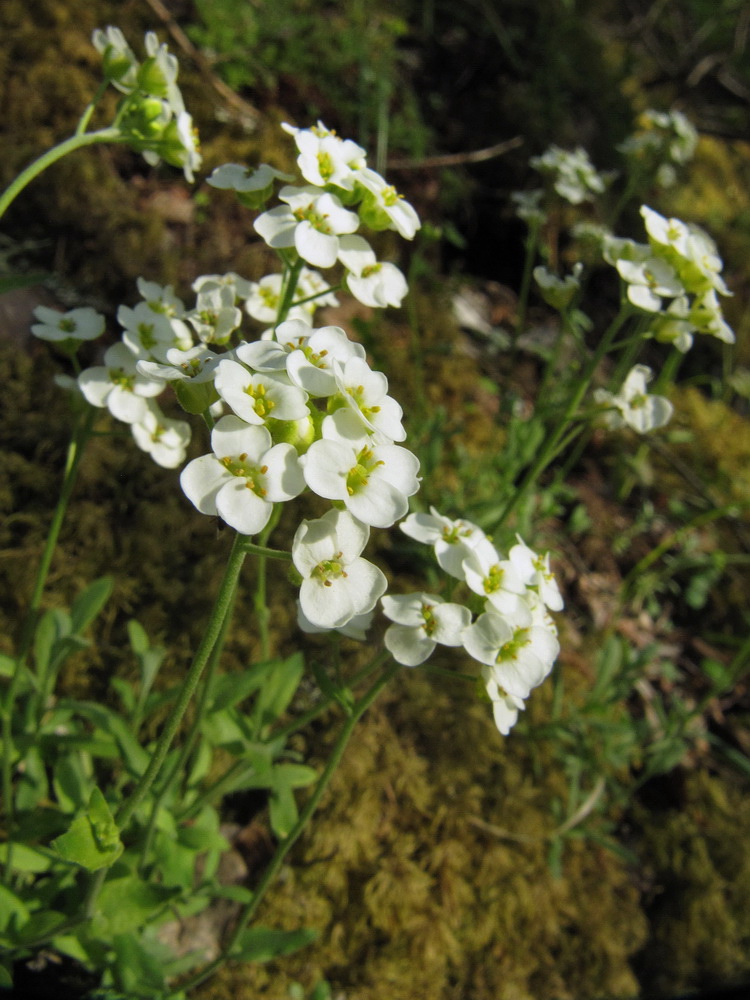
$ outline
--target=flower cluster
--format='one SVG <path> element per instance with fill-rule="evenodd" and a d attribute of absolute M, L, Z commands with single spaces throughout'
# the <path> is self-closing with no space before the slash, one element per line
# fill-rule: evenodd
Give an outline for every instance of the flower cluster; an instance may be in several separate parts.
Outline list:
<path fill-rule="evenodd" d="M 146 59 L 140 63 L 118 27 L 94 30 L 92 43 L 102 57 L 105 77 L 123 96 L 114 122 L 132 148 L 142 153 L 147 162 L 154 165 L 161 159 L 183 169 L 186 179 L 191 182 L 201 163 L 197 135 L 177 84 L 178 62 L 152 31 L 145 35 Z"/>
<path fill-rule="evenodd" d="M 609 177 L 596 171 L 586 151 L 580 147 L 573 151 L 565 150 L 553 144 L 541 155 L 530 159 L 531 166 L 550 178 L 553 188 L 560 197 L 574 205 L 589 201 L 606 190 Z"/>
<path fill-rule="evenodd" d="M 675 110 L 667 112 L 648 109 L 639 116 L 637 131 L 617 148 L 644 173 L 655 177 L 660 186 L 667 187 L 674 185 L 677 176 L 675 168 L 688 162 L 694 155 L 698 139 L 698 135 L 694 127 L 682 112 Z"/>
<path fill-rule="evenodd" d="M 482 665 L 482 675 L 500 733 L 508 734 L 532 689 L 547 677 L 559 652 L 556 627 L 549 612 L 562 609 L 563 601 L 549 564 L 549 556 L 535 553 L 519 538 L 505 558 L 478 526 L 466 520 L 451 520 L 432 508 L 430 513 L 411 514 L 401 525 L 401 531 L 418 541 L 432 546 L 440 567 L 451 576 L 461 581 L 482 602 L 473 621 L 471 608 L 424 593 L 382 597 L 383 612 L 393 623 L 386 632 L 384 643 L 397 661 L 411 667 L 426 661 L 438 644 L 462 648 Z"/>
<path fill-rule="evenodd" d="M 278 196 L 281 204 L 262 213 L 255 221 L 255 229 L 271 248 L 287 254 L 291 253 L 316 268 L 329 268 L 341 263 L 345 270 L 345 286 L 360 302 L 371 307 L 399 306 L 408 288 L 402 272 L 391 262 L 380 262 L 369 244 L 357 231 L 362 223 L 375 231 L 390 229 L 411 240 L 421 226 L 416 211 L 379 173 L 367 166 L 365 151 L 353 141 L 342 139 L 320 123 L 308 130 L 285 125 L 284 129 L 294 137 L 298 152 L 297 162 L 303 183 L 283 185 Z M 253 171 L 238 164 L 228 164 L 216 169 L 207 182 L 218 188 L 234 190 L 244 204 L 260 208 L 272 192 L 275 180 L 294 180 L 263 163 Z M 270 296 L 280 295 L 281 287 L 268 280 L 263 292 Z"/>
<path fill-rule="evenodd" d="M 673 406 L 666 398 L 656 395 L 649 395 L 646 390 L 647 383 L 653 378 L 651 368 L 640 364 L 634 366 L 628 374 L 618 394 L 613 394 L 603 389 L 596 389 L 594 395 L 595 401 L 606 408 L 604 419 L 608 426 L 614 429 L 628 426 L 639 433 L 644 433 L 664 426 L 672 418 Z"/>
<path fill-rule="evenodd" d="M 734 343 L 734 333 L 724 320 L 718 296 L 730 294 L 721 276 L 722 262 L 710 237 L 698 226 L 687 224 L 675 218 L 666 218 L 647 206 L 642 206 L 641 211 L 648 237 L 647 245 L 610 236 L 603 239 L 604 258 L 616 268 L 625 282 L 629 301 L 640 309 L 653 315 L 650 333 L 658 340 L 672 343 L 683 352 L 690 348 L 695 333 L 709 334 L 726 343 Z"/>

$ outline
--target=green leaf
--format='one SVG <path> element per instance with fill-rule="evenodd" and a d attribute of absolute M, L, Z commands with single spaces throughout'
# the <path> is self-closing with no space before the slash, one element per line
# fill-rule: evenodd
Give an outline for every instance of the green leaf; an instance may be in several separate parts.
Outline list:
<path fill-rule="evenodd" d="M 0 931 L 4 931 L 8 926 L 14 916 L 16 917 L 16 926 L 23 925 L 29 918 L 29 912 L 23 900 L 5 886 L 0 883 Z"/>
<path fill-rule="evenodd" d="M 285 839 L 297 823 L 299 816 L 293 789 L 288 785 L 282 785 L 272 790 L 269 800 L 269 817 L 273 832 L 281 839 Z"/>
<path fill-rule="evenodd" d="M 0 964 L 0 988 L 12 988 L 13 984 L 11 971 L 4 964 Z"/>
<path fill-rule="evenodd" d="M 65 708 L 70 706 L 105 732 L 113 736 L 120 748 L 125 764 L 134 776 L 139 777 L 147 768 L 149 761 L 149 756 L 136 739 L 125 721 L 115 712 L 103 706 L 90 702 L 71 702 L 62 702 Z"/>
<path fill-rule="evenodd" d="M 277 664 L 261 690 L 258 700 L 257 708 L 263 725 L 267 725 L 277 720 L 285 710 L 293 698 L 303 674 L 304 668 L 304 660 L 301 652 L 296 652 L 286 660 Z"/>
<path fill-rule="evenodd" d="M 127 994 L 142 996 L 154 995 L 165 989 L 165 977 L 160 959 L 148 952 L 137 938 L 129 934 L 117 934 L 112 941 L 115 955 L 112 971 L 117 986 Z"/>
<path fill-rule="evenodd" d="M 116 677 L 112 677 L 109 682 L 111 687 L 117 692 L 124 707 L 128 713 L 132 713 L 136 704 L 136 699 L 134 690 L 131 684 L 122 678 Z"/>
<path fill-rule="evenodd" d="M 24 844 L 14 843 L 12 854 L 12 867 L 19 872 L 40 873 L 48 871 L 52 865 L 51 859 L 39 850 Z M 8 847 L 7 843 L 0 843 L 0 860 L 4 865 L 7 861 L 7 853 Z"/>
<path fill-rule="evenodd" d="M 90 769 L 86 768 L 83 757 L 80 753 L 69 753 L 57 761 L 54 767 L 53 785 L 58 801 L 63 809 L 68 812 L 75 812 L 85 807 L 92 793 L 92 782 L 90 776 Z"/>
<path fill-rule="evenodd" d="M 144 629 L 137 620 L 131 619 L 127 624 L 127 628 L 130 644 L 135 655 L 139 657 L 149 649 L 150 645 L 150 641 L 147 634 Z"/>
<path fill-rule="evenodd" d="M 180 890 L 143 881 L 137 875 L 127 875 L 106 880 L 97 900 L 97 911 L 94 919 L 99 937 L 111 937 L 142 929 L 166 902 L 180 894 Z"/>
<path fill-rule="evenodd" d="M 94 871 L 110 866 L 117 860 L 124 848 L 119 836 L 119 831 L 106 801 L 100 790 L 95 787 L 91 795 L 87 813 L 75 819 L 66 833 L 52 841 L 51 847 L 65 860 L 72 862 L 89 871 Z"/>
<path fill-rule="evenodd" d="M 0 653 L 0 676 L 9 678 L 12 677 L 15 671 L 16 661 L 14 658 L 6 654 Z"/>
<path fill-rule="evenodd" d="M 65 631 L 61 631 L 61 627 L 65 624 L 64 619 L 61 620 L 56 610 L 48 610 L 43 614 L 36 627 L 34 642 L 34 656 L 39 675 L 44 676 L 48 670 L 54 645 L 61 636 L 69 634 L 69 628 Z"/>
<path fill-rule="evenodd" d="M 46 767 L 38 748 L 32 745 L 25 752 L 23 756 L 23 770 L 18 780 L 16 796 L 16 806 L 19 811 L 25 811 L 33 809 L 42 801 L 49 797 L 49 785 Z"/>
<path fill-rule="evenodd" d="M 239 674 L 224 675 L 215 680 L 211 703 L 211 710 L 216 711 L 235 706 L 266 683 L 275 668 L 283 669 L 284 661 L 276 660 L 258 664 Z"/>
<path fill-rule="evenodd" d="M 72 632 L 81 633 L 97 616 L 102 609 L 111 594 L 114 584 L 114 578 L 105 575 L 91 583 L 74 601 L 71 608 L 71 614 Z"/>
<path fill-rule="evenodd" d="M 20 944 L 40 938 L 51 937 L 54 930 L 65 922 L 67 916 L 63 913 L 50 910 L 46 910 L 32 915 L 14 935 L 16 941 Z"/>
<path fill-rule="evenodd" d="M 317 938 L 317 932 L 311 929 L 302 929 L 295 931 L 285 931 L 268 928 L 258 927 L 245 930 L 231 953 L 233 959 L 252 962 L 264 962 L 289 955 L 307 946 Z"/>

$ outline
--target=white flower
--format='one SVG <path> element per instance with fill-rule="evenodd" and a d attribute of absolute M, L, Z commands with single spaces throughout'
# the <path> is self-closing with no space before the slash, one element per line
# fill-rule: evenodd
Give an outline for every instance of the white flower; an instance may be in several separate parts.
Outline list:
<path fill-rule="evenodd" d="M 553 144 L 540 156 L 534 157 L 529 161 L 532 167 L 551 176 L 555 191 L 564 199 L 573 204 L 579 204 L 584 201 L 592 200 L 595 195 L 603 193 L 606 188 L 607 178 L 603 175 L 597 173 L 584 149 L 579 147 L 574 151 L 566 151 Z"/>
<path fill-rule="evenodd" d="M 147 378 L 164 382 L 191 380 L 198 384 L 213 381 L 215 369 L 224 356 L 216 354 L 204 345 L 198 345 L 187 350 L 172 348 L 167 350 L 164 364 L 140 359 L 136 364 L 137 373 Z"/>
<path fill-rule="evenodd" d="M 312 624 L 325 629 L 340 628 L 357 616 L 371 611 L 387 586 L 387 580 L 381 570 L 360 556 L 369 538 L 369 528 L 346 511 L 330 510 L 320 519 L 303 521 L 296 532 L 292 547 L 292 557 L 295 566 L 303 578 L 300 591 L 300 605 L 303 613 Z"/>
<path fill-rule="evenodd" d="M 339 392 L 346 405 L 367 431 L 373 434 L 380 440 L 393 442 L 405 440 L 406 434 L 401 421 L 403 412 L 399 403 L 387 394 L 388 384 L 387 378 L 383 373 L 371 370 L 365 360 L 359 357 L 352 357 L 343 362 L 333 359 L 332 366 Z"/>
<path fill-rule="evenodd" d="M 583 266 L 580 262 L 574 265 L 573 272 L 561 279 L 544 266 L 536 266 L 533 271 L 533 276 L 540 288 L 542 295 L 546 302 L 554 308 L 560 310 L 567 308 L 580 286 L 580 276 Z"/>
<path fill-rule="evenodd" d="M 467 520 L 452 520 L 440 514 L 434 507 L 430 507 L 430 514 L 420 512 L 409 515 L 399 527 L 409 537 L 426 544 L 433 545 L 438 564 L 450 575 L 461 580 L 465 579 L 463 564 L 473 549 L 486 535 L 478 526 Z"/>
<path fill-rule="evenodd" d="M 333 367 L 334 363 L 345 364 L 353 358 L 365 363 L 365 351 L 362 345 L 350 340 L 340 327 L 328 326 L 315 329 L 307 328 L 307 337 L 303 331 L 303 324 L 296 322 L 288 321 L 276 328 L 276 338 L 287 352 L 286 371 L 291 381 L 314 397 L 324 398 L 331 396 L 339 390 L 339 381 Z"/>
<path fill-rule="evenodd" d="M 274 503 L 286 501 L 298 495 L 305 488 L 294 446 L 285 443 L 274 445 L 266 427 L 250 426 L 233 414 L 221 418 L 215 425 L 211 435 L 212 454 L 202 456 L 190 462 L 181 473 L 180 482 L 185 494 L 200 512 L 218 516 L 243 535 L 255 535 L 263 529 L 269 520 Z"/>
<path fill-rule="evenodd" d="M 509 553 L 509 560 L 522 583 L 527 587 L 534 587 L 544 605 L 554 611 L 562 610 L 564 603 L 556 580 L 550 569 L 549 552 L 539 555 L 527 546 L 518 535 L 518 544 L 512 547 Z"/>
<path fill-rule="evenodd" d="M 386 647 L 398 663 L 407 666 L 415 666 L 425 661 L 432 653 L 438 643 L 446 646 L 457 647 L 462 645 L 462 632 L 471 623 L 471 614 L 468 608 L 454 603 L 444 603 L 440 598 L 430 594 L 416 593 L 408 595 L 387 595 L 380 599 L 384 613 L 394 624 L 387 629 L 384 641 Z"/>
<path fill-rule="evenodd" d="M 501 735 L 507 735 L 515 724 L 517 720 L 519 711 L 526 707 L 523 699 L 505 692 L 498 684 L 489 667 L 483 667 L 482 672 L 486 687 L 487 693 L 492 703 L 495 723 Z"/>
<path fill-rule="evenodd" d="M 226 358 L 217 365 L 214 381 L 217 392 L 240 418 L 249 424 L 262 425 L 270 418 L 286 421 L 298 420 L 308 416 L 307 393 L 296 386 L 287 384 L 269 374 L 251 373 L 239 362 Z"/>
<path fill-rule="evenodd" d="M 186 318 L 194 328 L 200 339 L 205 343 L 225 343 L 234 331 L 241 325 L 242 313 L 235 305 L 235 296 L 233 288 L 228 285 L 211 285 L 198 292 L 195 309 L 186 314 Z"/>
<path fill-rule="evenodd" d="M 161 411 L 156 403 L 150 400 L 144 419 L 130 425 L 134 439 L 139 448 L 150 455 L 157 464 L 165 468 L 175 468 L 184 461 L 187 446 L 191 436 L 190 426 L 186 421 L 167 418 Z"/>
<path fill-rule="evenodd" d="M 189 350 L 193 345 L 193 340 L 187 327 L 178 320 L 174 320 L 165 314 L 154 311 L 147 302 L 141 301 L 133 308 L 122 305 L 118 308 L 117 317 L 118 321 L 123 328 L 122 340 L 134 354 L 161 362 L 165 362 L 168 351 L 175 347 L 181 350 Z"/>
<path fill-rule="evenodd" d="M 526 588 L 524 580 L 511 560 L 502 560 L 494 545 L 486 537 L 479 540 L 463 562 L 464 577 L 469 588 L 480 596 L 487 598 L 496 609 L 502 612 L 509 612 L 517 606 L 520 596 L 525 594 Z"/>
<path fill-rule="evenodd" d="M 559 652 L 559 644 L 553 631 L 534 623 L 530 611 L 526 619 L 527 624 L 513 626 L 495 610 L 490 610 L 480 616 L 474 624 L 467 627 L 463 633 L 463 646 L 471 656 L 491 668 L 491 677 L 507 693 L 521 699 L 527 698 L 533 688 L 542 682 L 548 674 Z"/>
<path fill-rule="evenodd" d="M 616 266 L 620 275 L 627 283 L 627 297 L 634 305 L 648 312 L 659 312 L 662 308 L 662 296 L 674 298 L 683 294 L 685 290 L 673 267 L 660 257 L 652 256 L 644 261 L 638 262 L 621 259 L 617 260 Z"/>
<path fill-rule="evenodd" d="M 223 275 L 214 274 L 201 276 L 193 281 L 192 288 L 196 293 L 204 292 L 210 289 L 223 286 L 231 289 L 234 295 L 235 305 L 241 300 L 246 299 L 252 292 L 254 283 L 233 272 L 229 272 Z"/>
<path fill-rule="evenodd" d="M 90 307 L 77 308 L 64 313 L 57 310 L 43 306 L 37 306 L 34 310 L 34 315 L 40 322 L 32 325 L 31 330 L 34 335 L 46 341 L 59 342 L 67 340 L 74 340 L 87 341 L 95 339 L 103 333 L 105 326 L 105 318 Z"/>
<path fill-rule="evenodd" d="M 546 221 L 547 213 L 540 207 L 545 193 L 542 188 L 532 190 L 512 192 L 510 196 L 515 206 L 516 215 L 530 225 L 539 226 Z"/>
<path fill-rule="evenodd" d="M 339 259 L 349 272 L 346 277 L 346 284 L 353 295 L 362 303 L 373 308 L 398 307 L 409 289 L 403 274 L 393 263 L 379 262 L 366 240 L 358 235 L 342 236 L 339 242 Z"/>
<path fill-rule="evenodd" d="M 109 347 L 104 356 L 104 365 L 85 369 L 78 375 L 78 382 L 84 396 L 91 405 L 98 407 L 107 407 L 113 416 L 127 423 L 142 422 L 148 410 L 148 398 L 160 394 L 164 386 L 139 374 L 136 368 L 137 357 L 124 343 L 120 342 Z"/>
<path fill-rule="evenodd" d="M 109 25 L 106 29 L 95 29 L 92 36 L 92 43 L 96 49 L 103 57 L 103 65 L 105 76 L 117 89 L 126 94 L 131 93 L 136 86 L 139 63 L 120 29 Z"/>
<path fill-rule="evenodd" d="M 279 193 L 280 200 L 287 203 L 264 213 L 255 220 L 254 227 L 259 234 L 274 250 L 295 247 L 300 257 L 315 266 L 330 267 L 336 262 L 340 235 L 353 233 L 359 225 L 359 216 L 345 209 L 338 198 L 313 187 L 300 188 L 286 186 Z"/>
<path fill-rule="evenodd" d="M 364 642 L 367 637 L 367 632 L 371 625 L 374 614 L 371 610 L 370 612 L 353 616 L 346 624 L 334 630 L 351 639 Z M 316 634 L 330 631 L 330 629 L 317 626 L 310 622 L 305 615 L 298 600 L 297 604 L 298 608 L 297 621 L 299 628 L 306 633 Z"/>
<path fill-rule="evenodd" d="M 410 203 L 378 173 L 370 168 L 363 168 L 357 174 L 357 181 L 366 191 L 360 207 L 360 217 L 371 228 L 377 231 L 385 229 L 395 230 L 406 239 L 412 240 L 421 226 L 417 212 Z"/>
<path fill-rule="evenodd" d="M 595 391 L 594 396 L 596 402 L 614 408 L 609 412 L 604 414 L 604 418 L 610 427 L 615 428 L 627 425 L 640 434 L 664 426 L 669 420 L 673 412 L 673 406 L 666 398 L 647 394 L 646 387 L 652 376 L 651 368 L 643 365 L 636 365 L 629 372 L 619 393 L 613 394 L 601 389 Z"/>
<path fill-rule="evenodd" d="M 408 498 L 419 490 L 419 461 L 411 452 L 401 446 L 376 443 L 346 410 L 339 410 L 323 420 L 323 439 L 314 442 L 300 460 L 308 486 L 317 494 L 327 499 L 342 502 L 353 515 L 365 524 L 377 527 L 388 527 L 408 512 Z"/>
<path fill-rule="evenodd" d="M 317 127 L 310 129 L 293 129 L 286 125 L 281 126 L 287 131 L 294 135 L 299 154 L 297 163 L 302 175 L 308 183 L 320 187 L 332 185 L 349 191 L 353 190 L 356 178 L 361 170 L 366 164 L 366 151 L 351 140 L 343 140 L 328 130 L 320 121 Z"/>
<path fill-rule="evenodd" d="M 266 164 L 260 164 L 256 169 L 233 163 L 229 163 L 215 168 L 212 173 L 207 179 L 207 183 L 216 189 L 233 190 L 239 193 L 262 193 L 270 190 L 275 179 L 290 181 L 292 177 Z"/>

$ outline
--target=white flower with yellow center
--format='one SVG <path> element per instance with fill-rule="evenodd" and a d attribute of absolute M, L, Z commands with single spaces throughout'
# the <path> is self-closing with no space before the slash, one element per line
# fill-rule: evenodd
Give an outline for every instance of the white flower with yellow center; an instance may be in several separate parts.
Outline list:
<path fill-rule="evenodd" d="M 148 410 L 148 398 L 159 395 L 163 389 L 163 383 L 151 380 L 139 374 L 136 367 L 138 356 L 121 341 L 107 348 L 104 357 L 104 365 L 87 368 L 78 375 L 78 383 L 84 396 L 91 405 L 98 407 L 106 407 L 114 417 L 127 423 L 142 422 Z"/>
<path fill-rule="evenodd" d="M 275 503 L 291 499 L 304 490 L 304 481 L 298 463 L 297 453 L 293 446 L 285 443 L 274 445 L 266 427 L 251 426 L 236 416 L 228 415 L 218 420 L 211 434 L 212 454 L 204 455 L 190 462 L 180 476 L 181 487 L 188 498 L 201 513 L 219 516 L 241 534 L 255 535 L 266 526 Z"/>
<path fill-rule="evenodd" d="M 358 357 L 353 357 L 343 362 L 334 359 L 332 366 L 339 394 L 346 406 L 356 417 L 366 431 L 376 436 L 379 440 L 392 442 L 405 440 L 406 434 L 402 424 L 403 411 L 399 403 L 387 394 L 388 386 L 388 379 L 383 373 L 371 370 L 365 359 Z"/>
<path fill-rule="evenodd" d="M 454 647 L 462 646 L 462 631 L 471 623 L 471 613 L 467 607 L 453 603 L 444 603 L 440 597 L 424 593 L 405 595 L 386 595 L 381 600 L 384 613 L 394 624 L 387 629 L 384 639 L 385 645 L 396 661 L 404 666 L 418 666 L 430 656 L 438 644 Z"/>
<path fill-rule="evenodd" d="M 294 537 L 292 551 L 294 565 L 303 578 L 300 590 L 300 607 L 307 620 L 318 628 L 329 629 L 340 628 L 356 617 L 372 610 L 387 586 L 387 580 L 381 570 L 360 556 L 369 538 L 369 528 L 346 511 L 330 510 L 320 519 L 302 521 Z"/>
<path fill-rule="evenodd" d="M 255 221 L 254 226 L 259 235 L 274 249 L 286 249 L 294 247 L 301 258 L 318 267 L 332 267 L 336 261 L 339 247 L 339 235 L 354 233 L 360 223 L 358 215 L 345 209 L 338 198 L 313 186 L 301 188 L 288 186 L 281 189 L 279 199 L 286 203 L 264 213 Z"/>
<path fill-rule="evenodd" d="M 186 421 L 170 419 L 163 414 L 155 402 L 149 400 L 149 407 L 142 420 L 130 425 L 133 437 L 139 448 L 151 456 L 158 465 L 165 468 L 175 468 L 184 462 L 186 450 L 191 438 L 191 427 Z"/>
<path fill-rule="evenodd" d="M 596 402 L 610 408 L 603 416 L 609 427 L 616 429 L 627 425 L 640 434 L 664 426 L 671 418 L 674 406 L 664 397 L 647 394 L 646 387 L 652 376 L 651 368 L 643 365 L 636 365 L 629 372 L 618 394 L 614 394 L 602 389 L 595 390 L 594 397 Z"/>
<path fill-rule="evenodd" d="M 479 616 L 476 622 L 463 631 L 463 645 L 470 656 L 491 668 L 488 676 L 504 691 L 516 698 L 526 699 L 533 688 L 542 682 L 548 674 L 559 652 L 559 644 L 553 631 L 535 623 L 529 610 L 523 624 L 516 624 L 520 617 L 515 615 L 513 624 L 493 609 Z"/>
<path fill-rule="evenodd" d="M 308 486 L 319 496 L 343 503 L 348 510 L 363 523 L 377 527 L 388 527 L 408 512 L 408 498 L 419 490 L 419 461 L 410 451 L 398 445 L 377 443 L 362 427 L 353 415 L 345 410 L 339 410 L 324 419 L 322 427 L 323 439 L 314 442 L 300 460 Z"/>
<path fill-rule="evenodd" d="M 378 262 L 375 254 L 365 239 L 357 235 L 340 237 L 339 259 L 347 269 L 346 284 L 351 293 L 362 303 L 373 308 L 399 307 L 408 290 L 407 282 L 403 274 L 394 264 L 387 262 Z"/>
<path fill-rule="evenodd" d="M 33 334 L 41 339 L 52 342 L 61 342 L 67 340 L 89 341 L 97 338 L 104 332 L 105 318 L 90 307 L 77 308 L 64 313 L 58 310 L 43 306 L 37 306 L 34 310 L 34 316 L 39 322 L 32 325 L 31 330 Z"/>
<path fill-rule="evenodd" d="M 395 230 L 406 239 L 412 240 L 421 226 L 418 214 L 410 203 L 376 171 L 370 168 L 364 168 L 357 173 L 357 181 L 366 192 L 360 207 L 361 218 L 368 226 L 377 231 L 385 229 Z"/>
<path fill-rule="evenodd" d="M 439 565 L 450 575 L 461 580 L 466 579 L 463 564 L 477 544 L 487 537 L 480 527 L 467 520 L 454 520 L 440 514 L 434 507 L 430 507 L 430 514 L 422 512 L 410 514 L 399 527 L 408 536 L 424 544 L 432 545 Z"/>
<path fill-rule="evenodd" d="M 216 390 L 222 398 L 240 418 L 249 424 L 261 425 L 270 419 L 286 421 L 295 421 L 308 416 L 307 393 L 296 386 L 285 384 L 281 377 L 260 373 L 252 373 L 237 361 L 226 359 L 220 361 L 217 367 L 214 382 Z"/>

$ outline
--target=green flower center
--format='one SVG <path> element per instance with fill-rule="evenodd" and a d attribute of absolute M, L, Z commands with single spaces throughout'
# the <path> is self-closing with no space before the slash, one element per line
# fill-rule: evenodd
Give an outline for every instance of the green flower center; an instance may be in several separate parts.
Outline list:
<path fill-rule="evenodd" d="M 325 234 L 331 235 L 332 231 L 327 221 L 328 216 L 317 212 L 313 203 L 304 208 L 296 209 L 293 213 L 294 217 L 299 221 L 308 221 L 314 229 Z"/>
<path fill-rule="evenodd" d="M 275 403 L 266 395 L 266 387 L 263 383 L 255 387 L 252 383 L 244 388 L 244 392 L 252 398 L 254 402 L 254 409 L 257 415 L 261 417 L 267 417 L 275 407 Z"/>
<path fill-rule="evenodd" d="M 343 553 L 339 551 L 333 559 L 321 561 L 313 570 L 311 574 L 312 578 L 319 581 L 325 586 L 330 587 L 333 579 L 346 578 L 347 574 L 341 561 Z"/>
<path fill-rule="evenodd" d="M 268 471 L 268 465 L 259 466 L 248 463 L 248 453 L 243 453 L 238 456 L 227 456 L 220 459 L 221 464 L 234 476 L 245 479 L 245 486 L 261 498 L 265 498 L 267 491 L 263 486 L 261 477 L 265 476 Z"/>
<path fill-rule="evenodd" d="M 496 663 L 500 664 L 504 661 L 515 659 L 522 648 L 530 644 L 530 640 L 528 636 L 529 628 L 518 628 L 514 630 L 513 637 L 500 648 L 496 658 Z"/>
<path fill-rule="evenodd" d="M 351 496 L 359 492 L 368 485 L 370 475 L 377 466 L 384 464 L 382 460 L 375 460 L 373 452 L 371 448 L 366 446 L 357 455 L 356 463 L 349 471 L 346 482 L 347 494 Z"/>

